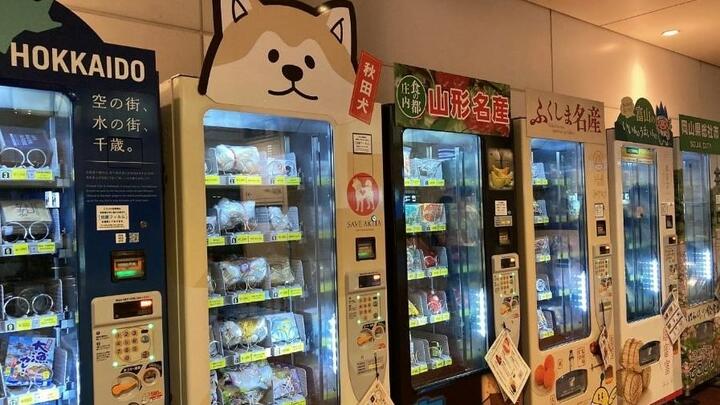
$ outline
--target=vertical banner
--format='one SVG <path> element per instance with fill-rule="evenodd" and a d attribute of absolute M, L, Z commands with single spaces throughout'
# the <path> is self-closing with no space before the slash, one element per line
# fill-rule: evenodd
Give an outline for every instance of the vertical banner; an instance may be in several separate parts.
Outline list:
<path fill-rule="evenodd" d="M 358 68 L 350 104 L 349 115 L 367 124 L 371 123 L 375 102 L 377 95 L 382 66 L 382 62 L 369 53 L 362 50 L 358 64 Z"/>

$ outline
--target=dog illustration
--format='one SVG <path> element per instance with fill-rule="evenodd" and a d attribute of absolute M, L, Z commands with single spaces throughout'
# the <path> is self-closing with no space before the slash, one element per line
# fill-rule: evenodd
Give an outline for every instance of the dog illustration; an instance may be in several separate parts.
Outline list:
<path fill-rule="evenodd" d="M 375 193 L 373 189 L 373 185 L 371 180 L 366 178 L 364 184 L 359 178 L 355 177 L 352 181 L 352 187 L 355 193 L 355 212 L 371 212 L 375 210 Z M 367 204 L 367 210 L 364 208 Z"/>
<path fill-rule="evenodd" d="M 307 5 L 293 0 L 214 0 L 215 33 L 203 65 L 199 90 L 217 102 L 245 105 L 264 106 L 282 110 L 325 114 L 339 120 L 347 117 L 355 75 L 355 29 L 353 4 L 345 0 L 333 0 L 314 9 Z"/>

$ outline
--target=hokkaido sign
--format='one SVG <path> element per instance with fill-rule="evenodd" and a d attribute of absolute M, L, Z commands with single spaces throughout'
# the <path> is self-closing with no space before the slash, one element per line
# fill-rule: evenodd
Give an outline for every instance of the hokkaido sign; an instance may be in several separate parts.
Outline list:
<path fill-rule="evenodd" d="M 684 115 L 679 115 L 680 125 L 680 149 L 684 151 L 688 151 L 713 154 L 720 154 L 720 122 L 703 119 Z"/>
<path fill-rule="evenodd" d="M 601 102 L 534 90 L 526 90 L 527 123 L 531 134 L 578 135 L 605 136 L 604 125 L 604 108 Z"/>
<path fill-rule="evenodd" d="M 444 131 L 509 137 L 510 127 L 510 89 L 509 85 L 461 76 L 407 65 L 395 64 L 394 68 L 395 86 L 395 116 L 397 126 Z"/>
<path fill-rule="evenodd" d="M 647 98 L 640 98 L 633 104 L 631 97 L 625 97 L 621 100 L 620 113 L 615 124 L 615 139 L 619 140 L 661 146 L 672 146 L 672 129 L 666 106 L 661 103 L 655 109 Z"/>

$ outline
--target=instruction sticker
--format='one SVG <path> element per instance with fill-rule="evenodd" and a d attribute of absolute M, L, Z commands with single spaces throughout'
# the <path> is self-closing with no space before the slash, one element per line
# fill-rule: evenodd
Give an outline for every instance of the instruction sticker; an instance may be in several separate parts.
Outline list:
<path fill-rule="evenodd" d="M 507 215 L 508 209 L 507 200 L 495 200 L 495 215 L 498 216 L 503 216 Z"/>
<path fill-rule="evenodd" d="M 96 208 L 96 228 L 98 231 L 111 230 L 129 230 L 129 205 L 98 205 Z"/>
<path fill-rule="evenodd" d="M 353 154 L 372 154 L 372 135 L 363 133 L 352 133 L 353 147 Z"/>

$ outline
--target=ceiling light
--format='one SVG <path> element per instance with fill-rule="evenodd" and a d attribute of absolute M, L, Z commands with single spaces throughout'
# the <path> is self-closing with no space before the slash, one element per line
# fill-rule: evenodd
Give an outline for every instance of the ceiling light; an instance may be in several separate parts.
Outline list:
<path fill-rule="evenodd" d="M 664 37 L 671 37 L 676 35 L 679 34 L 680 31 L 676 29 L 673 29 L 662 32 L 661 35 Z"/>

